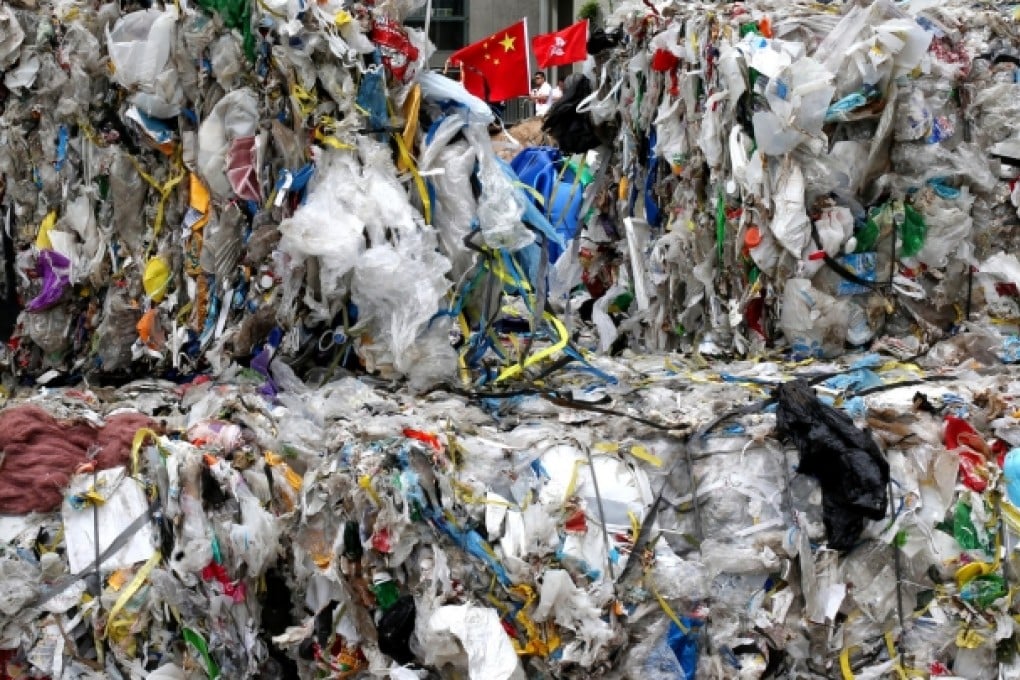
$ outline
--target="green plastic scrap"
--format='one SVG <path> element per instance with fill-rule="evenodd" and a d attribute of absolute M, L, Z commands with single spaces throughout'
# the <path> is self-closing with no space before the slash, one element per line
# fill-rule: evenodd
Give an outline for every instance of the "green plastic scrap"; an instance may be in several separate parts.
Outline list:
<path fill-rule="evenodd" d="M 953 523 L 953 534 L 961 548 L 967 550 L 983 548 L 978 533 L 973 523 L 971 516 L 971 507 L 965 503 L 961 502 L 956 505 L 954 510 Z"/>
<path fill-rule="evenodd" d="M 225 27 L 240 30 L 243 37 L 243 47 L 245 55 L 250 62 L 254 62 L 256 54 L 255 38 L 251 26 L 251 0 L 198 0 L 198 4 L 205 9 L 217 12 L 223 20 Z"/>
<path fill-rule="evenodd" d="M 220 677 L 220 670 L 210 655 L 207 644 L 203 637 L 196 632 L 188 628 L 184 628 L 182 633 L 185 641 L 195 648 L 199 652 L 206 664 L 206 671 L 209 678 L 214 680 Z"/>
<path fill-rule="evenodd" d="M 855 253 L 869 252 L 873 251 L 880 234 L 880 229 L 876 221 L 878 211 L 872 210 L 866 222 L 865 226 L 856 233 L 856 244 Z"/>
<path fill-rule="evenodd" d="M 965 585 L 961 592 L 961 596 L 964 600 L 972 603 L 983 609 L 989 607 L 997 600 L 1007 595 L 1008 587 L 1002 575 L 992 573 L 977 577 Z"/>
<path fill-rule="evenodd" d="M 901 252 L 903 256 L 910 257 L 916 255 L 923 247 L 926 236 L 926 225 L 921 214 L 908 204 L 904 206 L 904 218 L 901 227 L 901 233 L 902 241 Z"/>

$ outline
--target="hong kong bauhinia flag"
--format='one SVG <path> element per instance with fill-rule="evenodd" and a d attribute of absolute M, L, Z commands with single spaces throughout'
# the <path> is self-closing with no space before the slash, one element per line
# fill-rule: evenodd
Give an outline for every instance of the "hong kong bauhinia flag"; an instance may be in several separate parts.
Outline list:
<path fill-rule="evenodd" d="M 587 55 L 586 44 L 587 46 L 588 24 L 587 20 L 582 20 L 566 28 L 556 32 L 534 36 L 532 46 L 538 66 L 543 69 L 552 66 L 569 64 L 584 60 Z"/>
<path fill-rule="evenodd" d="M 519 96 L 527 96 L 530 92 L 529 62 L 526 20 L 522 20 L 456 52 L 448 59 L 449 63 L 460 67 L 462 74 L 462 83 L 469 92 L 489 102 L 499 102 Z"/>

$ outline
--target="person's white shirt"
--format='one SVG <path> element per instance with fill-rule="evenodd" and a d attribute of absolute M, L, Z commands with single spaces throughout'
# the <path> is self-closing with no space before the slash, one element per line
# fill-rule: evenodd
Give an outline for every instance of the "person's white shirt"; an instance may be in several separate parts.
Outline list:
<path fill-rule="evenodd" d="M 563 95 L 563 93 L 559 85 L 556 86 L 551 89 L 551 96 L 550 103 L 553 105 L 561 99 Z"/>
<path fill-rule="evenodd" d="M 541 116 L 546 115 L 552 104 L 552 89 L 548 82 L 543 82 L 539 87 L 532 90 L 532 95 L 535 99 L 535 103 L 536 115 Z"/>

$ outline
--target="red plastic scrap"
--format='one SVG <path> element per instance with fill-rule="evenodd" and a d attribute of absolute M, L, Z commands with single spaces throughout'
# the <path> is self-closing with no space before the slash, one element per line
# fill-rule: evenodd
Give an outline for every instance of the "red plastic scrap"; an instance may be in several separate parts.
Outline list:
<path fill-rule="evenodd" d="M 438 436 L 438 435 L 410 428 L 404 428 L 402 432 L 403 436 L 424 443 L 437 452 L 442 452 L 444 449 L 443 445 Z"/>

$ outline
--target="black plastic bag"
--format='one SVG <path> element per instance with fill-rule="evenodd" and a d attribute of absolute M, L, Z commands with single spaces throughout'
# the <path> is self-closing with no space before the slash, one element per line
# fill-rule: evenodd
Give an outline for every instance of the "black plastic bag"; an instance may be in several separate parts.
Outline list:
<path fill-rule="evenodd" d="M 377 624 L 378 644 L 380 650 L 401 664 L 409 664 L 415 659 L 410 649 L 410 639 L 415 629 L 416 607 L 413 597 L 404 595 L 395 604 L 382 615 Z"/>
<path fill-rule="evenodd" d="M 585 152 L 601 145 L 590 114 L 577 112 L 577 107 L 592 91 L 590 81 L 583 74 L 573 74 L 566 79 L 563 95 L 549 110 L 541 128 L 556 140 L 557 146 L 566 155 Z"/>
<path fill-rule="evenodd" d="M 796 380 L 779 386 L 775 392 L 778 401 L 777 428 L 780 438 L 793 440 L 800 454 L 799 472 L 819 479 L 823 494 L 823 517 L 830 547 L 844 551 L 852 549 L 864 528 L 864 519 L 880 520 L 886 516 L 888 501 L 887 490 L 890 477 L 889 466 L 869 431 L 858 429 L 846 414 L 819 401 L 806 381 Z"/>
<path fill-rule="evenodd" d="M 592 31 L 587 43 L 587 52 L 593 56 L 607 50 L 617 47 L 622 42 L 623 36 L 623 30 L 620 28 L 608 33 L 602 28 L 597 28 Z"/>

